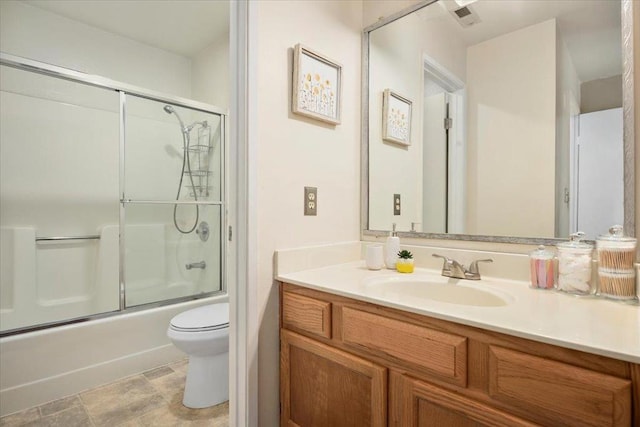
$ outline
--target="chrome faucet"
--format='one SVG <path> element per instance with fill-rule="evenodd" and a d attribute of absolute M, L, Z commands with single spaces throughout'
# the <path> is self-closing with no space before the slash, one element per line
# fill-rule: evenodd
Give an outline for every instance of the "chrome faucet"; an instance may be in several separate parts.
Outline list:
<path fill-rule="evenodd" d="M 480 280 L 481 278 L 478 267 L 478 263 L 483 262 L 493 262 L 493 259 L 482 259 L 473 261 L 470 265 L 468 269 L 458 262 L 448 257 L 436 254 L 432 254 L 433 257 L 442 258 L 444 262 L 441 274 L 442 276 L 461 279 L 474 280 Z"/>
<path fill-rule="evenodd" d="M 206 264 L 205 261 L 199 261 L 201 262 L 197 262 L 186 264 L 186 269 L 189 270 L 193 269 L 194 268 L 201 269 L 205 269 L 206 268 Z"/>

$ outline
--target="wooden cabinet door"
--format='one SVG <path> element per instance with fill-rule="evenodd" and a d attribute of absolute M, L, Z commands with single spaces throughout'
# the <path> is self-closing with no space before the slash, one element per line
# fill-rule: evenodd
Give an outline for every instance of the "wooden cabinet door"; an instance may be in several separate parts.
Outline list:
<path fill-rule="evenodd" d="M 632 425 L 632 381 L 597 372 L 560 362 L 496 346 L 489 345 L 489 395 L 493 400 L 509 405 L 515 412 L 523 415 L 530 414 L 531 418 L 550 426 L 611 427 L 628 427 Z"/>
<path fill-rule="evenodd" d="M 387 369 L 381 366 L 286 330 L 281 330 L 281 358 L 280 362 L 281 392 L 281 426 L 319 427 L 378 426 L 386 426 L 387 418 Z"/>
<path fill-rule="evenodd" d="M 411 378 L 396 372 L 390 372 L 389 379 L 389 426 L 394 427 L 489 427 L 528 427 L 536 425 L 463 396 L 428 383 Z"/>

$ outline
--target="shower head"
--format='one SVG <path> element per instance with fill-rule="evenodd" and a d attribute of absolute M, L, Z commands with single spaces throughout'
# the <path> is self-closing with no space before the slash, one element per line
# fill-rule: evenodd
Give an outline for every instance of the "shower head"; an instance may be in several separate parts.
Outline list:
<path fill-rule="evenodd" d="M 174 114 L 178 120 L 180 124 L 181 129 L 183 133 L 188 132 L 184 125 L 184 124 L 179 115 L 172 106 L 167 104 L 163 108 L 166 113 L 170 114 Z"/>
<path fill-rule="evenodd" d="M 189 133 L 195 126 L 200 126 L 204 128 L 208 127 L 208 122 L 206 121 L 197 121 L 193 123 L 185 128 Z"/>

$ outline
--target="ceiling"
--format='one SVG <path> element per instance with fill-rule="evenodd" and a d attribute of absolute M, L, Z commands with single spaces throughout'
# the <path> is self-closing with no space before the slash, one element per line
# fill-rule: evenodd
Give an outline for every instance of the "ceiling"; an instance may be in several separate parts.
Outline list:
<path fill-rule="evenodd" d="M 229 25 L 229 1 L 225 0 L 205 1 L 195 0 L 27 0 L 25 1 L 34 6 L 133 40 L 187 57 L 193 56 L 219 38 L 228 37 Z"/>
<path fill-rule="evenodd" d="M 460 7 L 455 0 L 440 0 L 437 4 L 421 9 L 419 14 L 424 20 L 441 19 L 446 16 L 449 23 L 447 28 L 470 46 L 506 33 L 551 19 L 556 18 L 559 31 L 570 53 L 581 82 L 618 75 L 622 73 L 621 26 L 621 0 L 478 0 L 469 4 L 481 19 L 480 23 L 464 28 L 457 23 L 449 11 Z"/>
<path fill-rule="evenodd" d="M 460 0 L 440 0 L 437 5 L 430 6 L 419 11 L 420 16 L 427 21 L 448 16 L 450 30 L 470 45 L 531 25 L 553 18 L 557 19 L 558 27 L 569 50 L 579 77 L 582 82 L 621 74 L 622 66 L 620 10 L 620 0 L 479 0 L 469 3 L 483 21 L 466 29 L 456 23 L 448 10 L 459 8 Z M 116 34 L 187 57 L 191 57 L 220 37 L 227 37 L 229 29 L 229 0 L 219 0 L 25 0 L 29 4 Z"/>

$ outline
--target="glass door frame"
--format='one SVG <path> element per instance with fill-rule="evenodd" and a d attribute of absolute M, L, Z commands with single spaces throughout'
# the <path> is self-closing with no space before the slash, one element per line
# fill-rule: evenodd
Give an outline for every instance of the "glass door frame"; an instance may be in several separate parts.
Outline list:
<path fill-rule="evenodd" d="M 119 227 L 119 306 L 118 310 L 34 325 L 0 332 L 0 338 L 17 334 L 108 317 L 121 314 L 227 293 L 228 271 L 227 261 L 230 232 L 228 206 L 228 187 L 227 170 L 229 163 L 227 145 L 229 140 L 228 123 L 228 111 L 216 106 L 135 86 L 100 76 L 88 74 L 3 52 L 0 52 L 0 64 L 5 66 L 104 89 L 119 92 L 120 96 L 119 115 L 119 197 L 120 210 Z M 221 166 L 223 170 L 221 177 L 221 196 L 219 202 L 200 201 L 196 202 L 176 202 L 181 203 L 211 205 L 219 205 L 221 217 L 220 231 L 221 281 L 220 290 L 206 293 L 152 302 L 127 308 L 125 304 L 124 261 L 124 206 L 128 202 L 124 197 L 124 162 L 126 95 L 132 95 L 143 98 L 220 116 L 221 136 L 224 142 L 221 146 Z M 168 202 L 145 201 L 145 203 L 173 204 Z"/>

